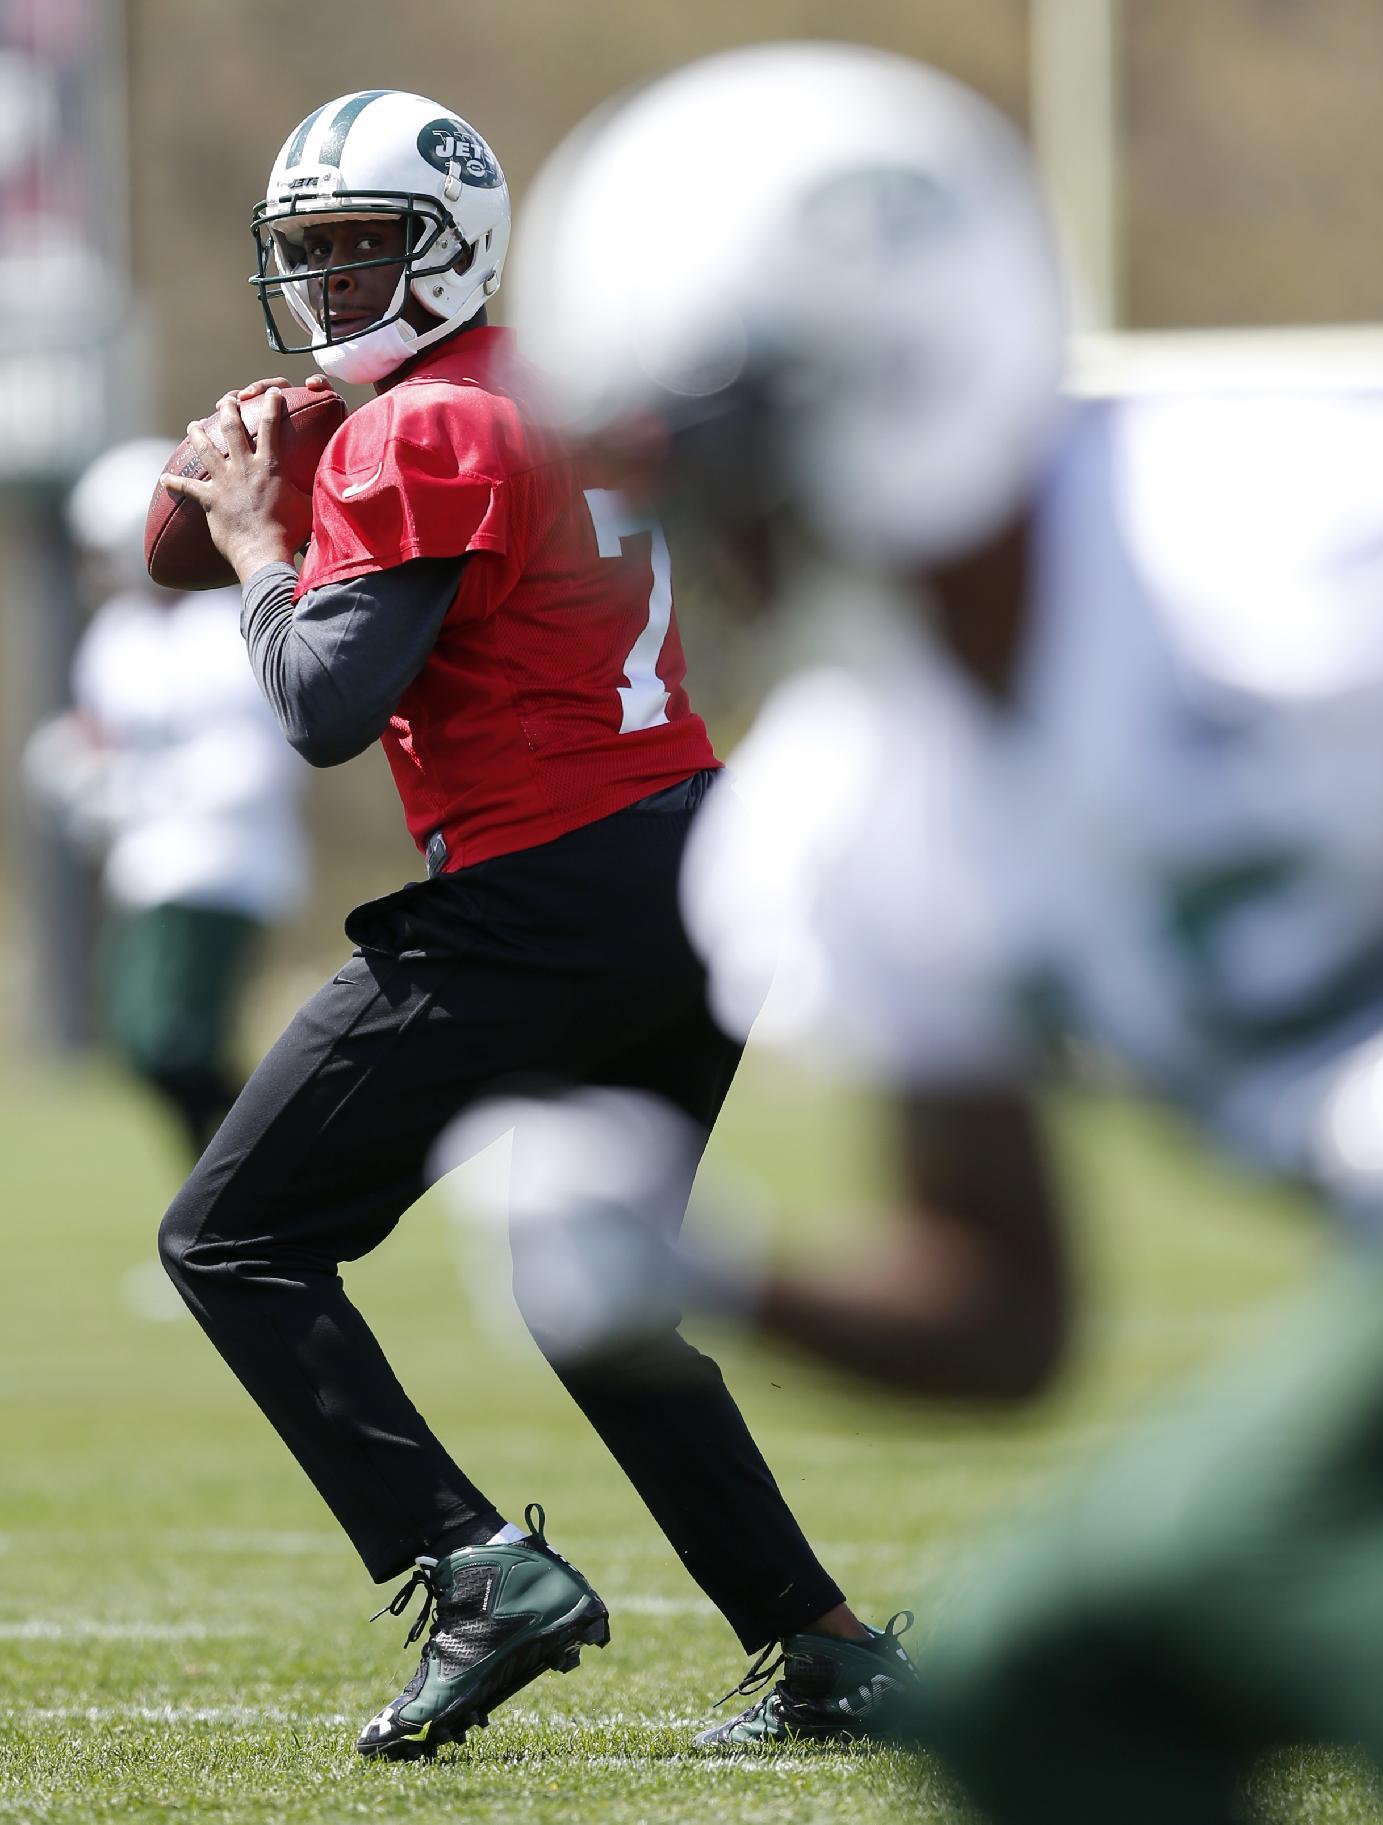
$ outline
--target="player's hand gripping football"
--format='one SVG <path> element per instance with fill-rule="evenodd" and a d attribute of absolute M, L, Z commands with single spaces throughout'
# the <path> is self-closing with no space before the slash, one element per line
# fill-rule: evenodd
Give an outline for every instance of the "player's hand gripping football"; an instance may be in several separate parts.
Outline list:
<path fill-rule="evenodd" d="M 164 486 L 172 493 L 190 498 L 202 506 L 213 542 L 242 581 L 267 564 L 280 561 L 291 562 L 311 532 L 311 498 L 286 480 L 280 465 L 280 426 L 283 397 L 276 381 L 264 381 L 225 396 L 218 402 L 215 438 L 197 421 L 188 426 L 188 437 L 208 474 L 204 479 L 171 475 L 164 477 Z M 257 438 L 252 442 L 242 418 L 239 401 L 262 392 L 266 395 Z"/>
<path fill-rule="evenodd" d="M 333 390 L 330 382 L 324 374 L 311 374 L 296 382 L 282 375 L 258 379 L 234 390 L 233 398 L 243 402 L 256 398 L 272 389 L 285 390 L 296 386 L 312 391 L 329 392 Z"/>

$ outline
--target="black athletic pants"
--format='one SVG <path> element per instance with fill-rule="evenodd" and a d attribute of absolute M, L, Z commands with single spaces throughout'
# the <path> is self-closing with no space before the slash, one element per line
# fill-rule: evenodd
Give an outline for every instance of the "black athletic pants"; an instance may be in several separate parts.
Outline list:
<path fill-rule="evenodd" d="M 634 1087 L 666 1097 L 710 1132 L 740 1053 L 708 1016 L 702 972 L 683 935 L 675 895 L 681 848 L 708 775 L 546 844 L 415 885 L 355 910 L 345 928 L 360 950 L 300 1012 L 258 1068 L 162 1224 L 163 1262 L 195 1316 L 312 1479 L 377 1581 L 396 1575 L 441 1532 L 493 1510 L 423 1422 L 343 1288 L 337 1266 L 377 1247 L 424 1188 L 425 1159 L 440 1130 L 465 1106 L 498 1090 L 573 1082 Z M 801 1627 L 841 1601 L 841 1593 L 811 1552 L 713 1363 L 669 1328 L 637 1376 L 563 1364 L 556 1370 L 696 1579 L 750 1650 Z"/>

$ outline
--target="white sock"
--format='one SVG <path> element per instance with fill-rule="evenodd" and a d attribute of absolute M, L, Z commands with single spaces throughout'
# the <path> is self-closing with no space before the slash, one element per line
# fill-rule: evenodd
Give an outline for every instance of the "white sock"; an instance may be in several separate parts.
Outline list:
<path fill-rule="evenodd" d="M 527 1537 L 521 1528 L 510 1522 L 505 1522 L 503 1526 L 489 1538 L 486 1544 L 504 1544 L 517 1542 Z"/>

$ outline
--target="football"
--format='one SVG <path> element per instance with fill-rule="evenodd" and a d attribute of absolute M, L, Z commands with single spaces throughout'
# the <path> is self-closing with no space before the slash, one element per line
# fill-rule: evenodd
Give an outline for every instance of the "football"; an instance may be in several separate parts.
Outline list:
<path fill-rule="evenodd" d="M 213 544 L 202 507 L 193 500 L 168 493 L 161 481 L 155 487 L 145 525 L 145 560 L 151 580 L 164 587 L 184 591 L 211 589 L 236 583 L 235 573 Z M 331 437 L 347 415 L 346 403 L 338 394 L 325 388 L 284 388 L 280 430 L 280 448 L 283 471 L 292 486 L 310 494 L 318 463 Z M 185 439 L 169 458 L 162 473 L 201 477 L 207 473 L 190 440 Z M 256 437 L 264 395 L 241 402 L 242 416 L 251 439 Z M 201 421 L 215 442 L 221 442 L 214 413 Z"/>

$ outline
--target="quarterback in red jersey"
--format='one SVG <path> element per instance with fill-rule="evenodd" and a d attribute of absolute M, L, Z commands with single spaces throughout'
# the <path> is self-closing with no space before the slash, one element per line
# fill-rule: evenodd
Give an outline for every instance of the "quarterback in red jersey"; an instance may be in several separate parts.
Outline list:
<path fill-rule="evenodd" d="M 702 720 L 691 712 L 683 683 L 685 664 L 673 614 L 668 549 L 657 523 L 636 517 L 612 490 L 581 486 L 571 464 L 527 418 L 510 394 L 514 381 L 509 332 L 477 325 L 347 420 L 325 454 L 314 489 L 314 529 L 297 594 L 423 558 L 485 552 L 492 562 L 467 566 L 443 633 L 383 734 L 412 835 L 422 848 L 440 832 L 451 869 L 550 840 L 716 764 Z"/>
<path fill-rule="evenodd" d="M 218 409 L 224 451 L 197 432 L 209 479 L 168 484 L 197 500 L 243 585 L 242 626 L 253 666 L 292 745 L 317 765 L 334 765 L 382 739 L 429 876 L 349 915 L 355 954 L 299 1014 L 262 1064 L 163 1221 L 162 1258 L 188 1305 L 329 1504 L 376 1581 L 415 1569 L 392 1609 L 421 1587 L 433 1624 L 413 1680 L 364 1727 L 361 1753 L 397 1759 L 432 1754 L 546 1669 L 575 1666 L 581 1644 L 608 1640 L 607 1609 L 585 1578 L 547 1546 L 540 1508 L 515 1527 L 448 1454 L 411 1404 L 341 1284 L 338 1266 L 382 1242 L 421 1191 L 433 1142 L 463 1109 L 508 1087 L 573 1084 L 645 1090 L 682 1110 L 704 1142 L 734 1074 L 739 1051 L 708 1013 L 703 973 L 681 931 L 676 884 L 687 830 L 719 764 L 687 699 L 663 536 L 530 423 L 507 367 L 506 335 L 484 322 L 508 242 L 508 198 L 494 154 L 461 118 L 417 95 L 367 90 L 316 109 L 283 146 L 255 220 L 259 290 L 276 349 L 311 352 L 325 373 L 377 388 L 328 446 L 316 482 L 302 576 L 292 561 L 309 528 L 307 505 L 278 474 L 276 381 L 243 391 L 268 393 L 258 441 L 251 447 L 233 394 Z M 557 1371 L 690 1570 L 749 1650 L 793 1635 L 856 1667 L 855 1690 L 902 1656 L 891 1636 L 859 1623 L 802 1535 L 713 1363 L 682 1340 L 671 1313 L 664 1333 L 631 1364 L 557 1362 Z M 870 1731 L 847 1710 L 815 1733 L 852 1738 Z"/>

